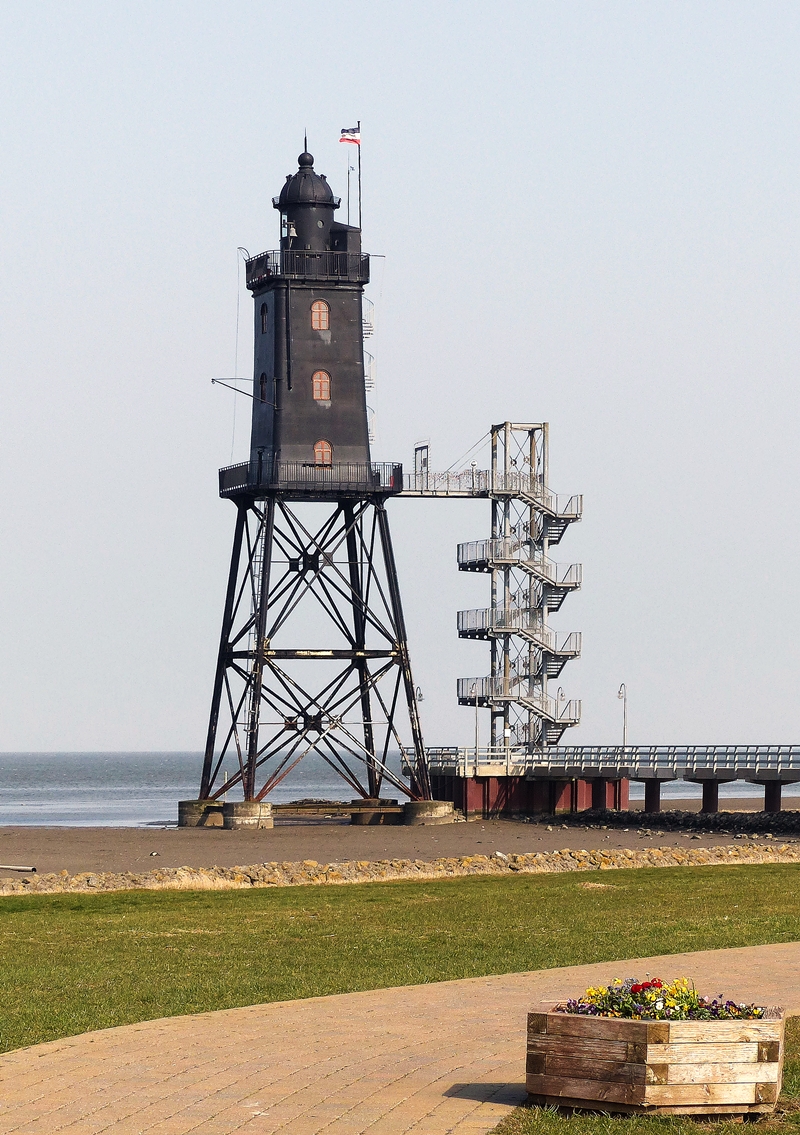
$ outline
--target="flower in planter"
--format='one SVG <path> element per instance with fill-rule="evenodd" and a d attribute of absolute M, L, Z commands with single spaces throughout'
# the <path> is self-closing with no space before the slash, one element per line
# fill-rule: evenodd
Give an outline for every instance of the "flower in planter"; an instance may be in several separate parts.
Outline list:
<path fill-rule="evenodd" d="M 583 1015 L 649 1020 L 660 1019 L 674 1020 L 755 1019 L 763 1017 L 766 1011 L 764 1007 L 727 1000 L 720 994 L 714 998 L 702 997 L 685 977 L 667 983 L 658 978 L 641 981 L 635 978 L 615 979 L 608 986 L 590 987 L 580 998 L 568 1000 L 565 1004 L 557 1006 L 555 1011 Z"/>

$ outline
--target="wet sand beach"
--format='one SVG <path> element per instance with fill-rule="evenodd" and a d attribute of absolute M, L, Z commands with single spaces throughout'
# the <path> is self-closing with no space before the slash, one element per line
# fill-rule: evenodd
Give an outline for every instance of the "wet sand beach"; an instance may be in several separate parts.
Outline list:
<path fill-rule="evenodd" d="M 0 864 L 36 867 L 38 872 L 139 872 L 161 867 L 228 867 L 266 862 L 296 862 L 311 858 L 319 863 L 394 858 L 432 860 L 438 857 L 500 852 L 514 854 L 565 849 L 619 849 L 645 846 L 672 847 L 700 847 L 731 843 L 731 833 L 655 832 L 640 834 L 634 824 L 629 830 L 578 826 L 507 820 L 478 820 L 442 826 L 418 827 L 388 826 L 380 827 L 351 826 L 347 823 L 278 823 L 274 829 L 261 831 L 231 831 L 189 828 L 36 827 L 0 826 Z M 722 809 L 759 811 L 763 805 L 761 799 L 722 801 Z M 700 802 L 681 800 L 678 805 L 685 810 L 697 810 Z M 794 837 L 780 836 L 781 843 L 795 843 Z M 0 868 L 1 878 L 19 877 Z"/>

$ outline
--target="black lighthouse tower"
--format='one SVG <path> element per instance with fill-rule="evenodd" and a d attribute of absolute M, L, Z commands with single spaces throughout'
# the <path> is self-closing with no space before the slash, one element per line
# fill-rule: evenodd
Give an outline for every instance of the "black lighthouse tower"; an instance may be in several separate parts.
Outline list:
<path fill-rule="evenodd" d="M 361 252 L 361 230 L 333 220 L 338 204 L 324 176 L 314 172 L 312 155 L 304 151 L 273 204 L 280 214 L 280 248 L 248 259 L 245 279 L 254 299 L 254 353 L 253 408 L 249 462 L 220 470 L 220 495 L 235 502 L 237 516 L 199 799 L 214 800 L 240 785 L 244 801 L 262 801 L 311 752 L 325 760 L 362 799 L 378 798 L 383 782 L 417 800 L 431 797 L 385 501 L 403 488 L 402 466 L 371 462 L 365 389 L 362 298 L 369 275 L 369 257 Z M 388 755 L 407 745 L 401 728 L 412 744 L 406 755 L 414 771 L 409 785 L 387 766 Z"/>

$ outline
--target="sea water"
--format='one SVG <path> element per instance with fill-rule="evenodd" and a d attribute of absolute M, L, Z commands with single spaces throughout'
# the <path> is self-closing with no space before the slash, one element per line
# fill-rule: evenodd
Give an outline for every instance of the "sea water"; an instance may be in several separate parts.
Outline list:
<path fill-rule="evenodd" d="M 178 800 L 197 798 L 203 757 L 199 752 L 139 752 L 73 753 L 0 753 L 0 825 L 107 826 L 173 825 L 176 821 Z M 310 753 L 271 794 L 270 799 L 277 803 L 301 799 L 352 801 L 354 792 L 323 760 Z M 698 799 L 702 792 L 699 786 L 680 781 L 663 783 L 663 800 Z M 721 786 L 720 802 L 737 797 L 760 797 L 761 788 L 741 781 Z M 643 799 L 643 784 L 631 783 L 631 800 Z M 800 794 L 800 785 L 784 786 L 784 797 Z M 390 798 L 399 796 L 397 790 L 386 784 L 381 794 Z M 390 768 L 399 773 L 399 755 L 389 757 Z M 230 798 L 240 798 L 234 789 Z"/>
<path fill-rule="evenodd" d="M 197 799 L 203 760 L 200 752 L 116 752 L 72 753 L 0 753 L 0 825 L 107 826 L 169 825 L 176 822 L 178 800 Z M 272 802 L 281 803 L 297 799 L 352 800 L 356 794 L 324 761 L 310 753 L 270 795 Z M 381 794 L 394 799 L 399 793 L 386 784 Z M 399 757 L 390 758 L 389 766 L 399 773 Z M 231 799 L 241 798 L 241 792 L 232 791 Z"/>

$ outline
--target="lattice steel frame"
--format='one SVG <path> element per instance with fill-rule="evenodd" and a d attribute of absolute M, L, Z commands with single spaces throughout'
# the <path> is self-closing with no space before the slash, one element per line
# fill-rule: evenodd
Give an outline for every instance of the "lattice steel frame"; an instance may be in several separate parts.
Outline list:
<path fill-rule="evenodd" d="M 261 500 L 245 494 L 237 498 L 237 518 L 199 798 L 212 799 L 241 784 L 245 800 L 262 800 L 311 752 L 318 754 L 362 799 L 378 798 L 384 783 L 413 799 L 430 799 L 430 788 L 392 544 L 383 496 L 328 501 L 325 519 L 310 526 L 302 517 L 303 505 L 276 493 Z M 336 647 L 302 648 L 291 645 L 292 620 L 301 604 L 316 602 L 340 641 Z M 388 752 L 405 748 L 398 731 L 399 718 L 407 713 L 412 742 L 412 771 L 409 785 L 387 766 Z M 232 775 L 220 782 L 231 755 L 234 759 Z"/>

